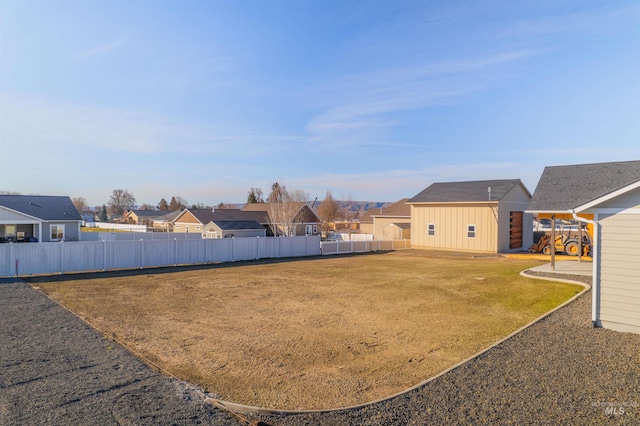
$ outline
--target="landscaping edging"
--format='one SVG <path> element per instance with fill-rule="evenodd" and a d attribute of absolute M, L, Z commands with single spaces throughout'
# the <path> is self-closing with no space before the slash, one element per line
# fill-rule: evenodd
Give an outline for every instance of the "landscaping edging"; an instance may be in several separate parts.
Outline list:
<path fill-rule="evenodd" d="M 558 310 L 573 302 L 591 289 L 590 285 L 580 281 L 556 277 L 563 274 L 546 274 L 542 273 L 528 274 L 528 269 L 521 272 L 520 275 L 527 278 L 569 283 L 584 286 L 583 290 L 565 302 L 553 309 L 528 323 L 486 348 L 450 367 L 440 373 L 402 391 L 386 397 L 361 404 L 330 409 L 312 410 L 279 410 L 246 405 L 227 401 L 217 398 L 207 397 L 205 401 L 219 408 L 222 408 L 234 412 L 259 414 L 264 415 L 287 415 L 332 413 L 340 411 L 361 409 L 376 404 L 391 400 L 420 388 L 467 363 L 481 356 L 487 352 L 544 319 Z"/>

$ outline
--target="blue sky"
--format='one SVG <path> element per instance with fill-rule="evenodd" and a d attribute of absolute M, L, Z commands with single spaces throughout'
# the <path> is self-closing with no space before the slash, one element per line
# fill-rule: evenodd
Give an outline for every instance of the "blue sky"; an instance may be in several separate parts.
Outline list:
<path fill-rule="evenodd" d="M 141 203 L 157 204 L 162 197 L 181 196 L 190 203 L 244 202 L 250 187 L 261 187 L 266 194 L 276 180 L 322 200 L 329 189 L 335 198 L 390 202 L 413 196 L 433 182 L 488 179 L 521 178 L 532 193 L 545 166 L 640 159 L 640 3 L 636 1 L 267 1 L 1 1 L 0 6 L 0 190 L 32 194 L 84 196 L 91 206 L 106 203 L 113 188 L 129 189 Z"/>

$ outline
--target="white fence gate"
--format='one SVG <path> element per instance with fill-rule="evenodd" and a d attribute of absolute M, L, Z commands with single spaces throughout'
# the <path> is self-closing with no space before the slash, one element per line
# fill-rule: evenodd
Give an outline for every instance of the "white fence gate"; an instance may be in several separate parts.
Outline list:
<path fill-rule="evenodd" d="M 168 266 L 191 265 L 261 259 L 329 255 L 410 248 L 409 240 L 387 241 L 361 241 L 321 242 L 319 236 L 301 236 L 299 237 L 285 237 L 209 239 L 135 240 L 116 240 L 40 243 L 20 243 L 0 244 L 0 276 L 11 277 L 22 275 L 43 275 L 128 269 L 137 269 Z"/>

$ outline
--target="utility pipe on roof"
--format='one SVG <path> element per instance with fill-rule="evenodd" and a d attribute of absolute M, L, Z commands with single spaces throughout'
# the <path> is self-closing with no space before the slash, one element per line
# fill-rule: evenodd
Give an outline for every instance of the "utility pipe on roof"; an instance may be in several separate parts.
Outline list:
<path fill-rule="evenodd" d="M 599 231 L 598 227 L 599 223 L 595 220 L 590 220 L 576 215 L 575 208 L 572 212 L 573 219 L 583 223 L 589 223 L 593 225 L 592 258 L 593 265 L 592 270 L 592 327 L 597 327 L 598 315 L 597 310 L 598 306 L 597 302 L 598 298 L 597 296 L 600 289 L 600 274 L 598 273 L 599 253 Z M 597 214 L 593 216 L 597 219 Z"/>

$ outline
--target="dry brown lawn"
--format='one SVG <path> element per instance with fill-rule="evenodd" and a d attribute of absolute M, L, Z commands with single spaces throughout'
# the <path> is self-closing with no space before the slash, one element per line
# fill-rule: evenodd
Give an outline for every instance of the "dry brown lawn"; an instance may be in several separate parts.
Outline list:
<path fill-rule="evenodd" d="M 342 407 L 371 401 L 402 391 L 467 358 L 578 293 L 581 286 L 522 278 L 518 272 L 542 262 L 409 250 L 381 254 L 317 258 L 284 262 L 257 262 L 191 269 L 75 277 L 57 280 L 33 279 L 33 284 L 95 326 L 174 375 L 198 385 L 227 401 L 277 409 L 318 409 Z"/>

